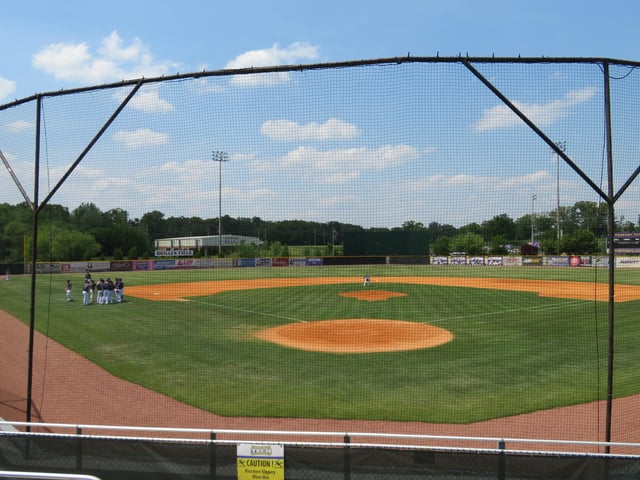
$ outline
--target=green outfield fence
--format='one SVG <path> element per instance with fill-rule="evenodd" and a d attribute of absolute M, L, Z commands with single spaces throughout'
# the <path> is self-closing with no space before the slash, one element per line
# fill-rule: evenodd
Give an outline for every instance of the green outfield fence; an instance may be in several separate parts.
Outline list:
<path fill-rule="evenodd" d="M 18 381 L 0 376 L 1 405 L 19 420 L 94 425 L 101 407 L 95 406 L 95 418 L 65 406 L 74 392 L 52 379 L 48 347 L 35 352 L 36 331 L 53 338 L 137 384 L 214 413 L 231 410 L 238 417 L 315 417 L 346 420 L 411 420 L 421 432 L 420 424 L 465 424 L 591 402 L 597 406 L 587 415 L 567 421 L 564 432 L 575 441 L 597 442 L 595 456 L 512 452 L 499 442 L 484 450 L 452 451 L 347 444 L 343 439 L 318 449 L 300 445 L 287 446 L 286 463 L 302 479 L 308 464 L 315 478 L 366 478 L 433 474 L 477 478 L 544 478 L 535 472 L 560 464 L 578 478 L 624 477 L 637 467 L 637 459 L 608 456 L 613 442 L 640 442 L 635 408 L 614 410 L 614 400 L 634 399 L 640 392 L 635 343 L 637 300 L 616 303 L 617 284 L 640 285 L 631 268 L 617 276 L 620 260 L 612 246 L 625 240 L 627 266 L 635 266 L 640 247 L 639 117 L 640 62 L 605 58 L 407 57 L 196 72 L 42 93 L 0 105 L 0 253 L 8 275 L 31 275 L 22 289 L 12 290 L 13 279 L 0 284 L 0 307 L 10 308 L 28 327 L 28 366 Z M 447 275 L 481 277 L 496 258 L 520 258 L 520 247 L 540 249 L 540 255 L 517 265 L 549 265 L 544 274 L 517 273 L 513 276 L 607 285 L 604 297 L 573 300 L 537 299 L 518 293 L 483 298 L 462 290 L 426 290 L 395 286 L 412 304 L 413 320 L 455 331 L 455 341 L 438 349 L 386 355 L 337 357 L 278 350 L 262 343 L 251 349 L 242 334 L 288 321 L 303 323 L 339 316 L 338 288 L 321 290 L 327 301 L 308 296 L 302 305 L 288 292 L 284 299 L 233 292 L 228 297 L 144 308 L 134 304 L 115 318 L 64 303 L 61 285 L 51 271 L 36 275 L 45 266 L 88 261 L 128 263 L 151 254 L 150 245 L 159 238 L 215 238 L 220 243 L 196 251 L 200 262 L 213 258 L 227 266 L 250 267 L 288 265 L 287 244 L 319 249 L 298 258 L 296 266 L 313 257 L 334 268 L 353 266 L 353 257 L 380 267 L 424 266 L 423 275 L 439 276 L 438 265 L 470 267 Z M 188 460 L 166 456 L 162 468 L 194 462 L 193 478 L 212 476 L 212 468 L 231 469 L 234 447 L 208 438 L 194 445 L 59 435 L 30 437 L 31 432 L 2 433 L 0 455 L 5 468 L 38 469 L 54 465 L 53 454 L 64 470 L 82 470 L 109 448 L 134 470 L 179 449 Z M 370 316 L 403 320 L 397 304 L 351 303 Z M 149 347 L 108 326 L 127 319 L 158 342 Z M 228 365 L 205 381 L 192 371 L 174 379 L 173 365 Z M 238 410 L 236 387 L 248 379 L 278 399 L 244 393 L 249 414 Z M 251 255 L 253 244 L 222 248 L 223 234 L 255 239 L 272 250 Z M 199 272 L 185 273 L 178 262 L 175 271 L 164 272 L 163 283 L 206 280 Z M 607 269 L 552 268 L 592 257 Z M 513 337 L 487 339 L 482 332 L 500 322 Z M 558 425 L 552 421 L 540 422 L 535 438 L 546 440 Z M 352 390 L 325 396 L 319 386 L 336 384 Z M 218 274 L 216 267 L 210 278 L 240 279 L 255 273 Z M 83 273 L 68 271 L 79 293 Z M 188 328 L 201 329 L 198 338 L 180 337 Z M 465 376 L 475 357 L 485 367 Z M 195 419 L 177 416 L 177 425 L 192 425 Z M 263 370 L 287 357 L 289 366 Z M 516 421 L 500 435 L 512 439 Z M 402 398 L 378 395 L 383 386 Z M 152 283 L 153 278 L 140 275 L 132 283 Z M 231 260 L 239 246 L 249 252 Z M 86 468 L 109 479 L 107 470 Z M 389 455 L 393 466 L 376 464 Z M 175 347 L 167 359 L 158 352 Z M 13 401 L 25 403 L 25 408 L 12 409 Z M 138 347 L 148 356 L 135 360 Z M 282 411 L 285 401 L 296 413 Z M 440 362 L 444 371 L 428 370 Z M 304 368 L 324 375 L 304 375 Z"/>

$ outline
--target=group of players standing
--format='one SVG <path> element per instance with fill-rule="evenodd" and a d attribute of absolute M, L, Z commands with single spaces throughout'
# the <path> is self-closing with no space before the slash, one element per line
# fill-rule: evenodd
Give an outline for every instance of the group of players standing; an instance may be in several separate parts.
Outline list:
<path fill-rule="evenodd" d="M 107 278 L 106 279 L 100 278 L 97 282 L 92 279 L 90 272 L 86 272 L 82 289 L 83 303 L 84 306 L 94 303 L 95 298 L 96 303 L 102 305 L 120 303 L 124 302 L 124 283 L 122 279 L 117 277 L 115 279 Z M 73 301 L 72 290 L 71 281 L 68 279 L 66 289 L 67 301 Z"/>

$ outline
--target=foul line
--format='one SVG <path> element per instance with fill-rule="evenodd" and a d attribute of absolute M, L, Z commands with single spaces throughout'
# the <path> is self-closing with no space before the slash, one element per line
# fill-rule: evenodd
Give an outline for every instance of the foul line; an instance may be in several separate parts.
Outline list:
<path fill-rule="evenodd" d="M 562 308 L 569 306 L 578 305 L 584 302 L 572 301 L 570 302 L 566 302 L 559 305 L 550 305 L 538 307 L 528 307 L 509 309 L 470 315 L 448 317 L 436 319 L 425 323 L 439 323 L 452 320 L 458 320 L 488 316 L 492 316 L 500 314 L 510 313 L 522 311 L 541 311 Z"/>

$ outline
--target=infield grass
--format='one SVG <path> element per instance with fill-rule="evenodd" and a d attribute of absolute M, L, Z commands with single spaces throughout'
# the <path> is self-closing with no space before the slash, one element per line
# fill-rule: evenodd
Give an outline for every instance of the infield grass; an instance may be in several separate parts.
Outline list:
<path fill-rule="evenodd" d="M 371 275 L 375 282 L 368 288 L 405 292 L 406 296 L 372 303 L 338 296 L 342 293 L 362 289 L 361 283 L 234 291 L 182 301 L 157 302 L 127 297 L 125 304 L 82 307 L 80 289 L 83 275 L 42 275 L 37 278 L 36 328 L 117 376 L 219 415 L 356 419 L 467 423 L 605 398 L 607 343 L 607 303 L 539 297 L 534 293 L 423 285 L 376 283 L 377 276 L 462 276 L 548 279 L 606 283 L 607 271 L 592 268 L 380 266 L 374 267 L 292 267 L 109 273 L 124 278 L 126 286 L 165 283 L 272 277 L 335 276 Z M 376 318 L 429 323 L 452 331 L 454 340 L 440 347 L 399 352 L 356 354 L 316 353 L 287 348 L 256 339 L 252 332 L 275 325 L 343 318 Z M 640 393 L 640 355 L 635 342 L 638 301 L 615 304 L 616 333 L 615 396 Z M 28 323 L 30 277 L 15 276 L 0 285 L 0 308 Z M 632 270 L 616 271 L 617 283 L 639 284 L 640 273 Z M 74 281 L 76 302 L 66 303 L 63 285 L 68 277 Z"/>

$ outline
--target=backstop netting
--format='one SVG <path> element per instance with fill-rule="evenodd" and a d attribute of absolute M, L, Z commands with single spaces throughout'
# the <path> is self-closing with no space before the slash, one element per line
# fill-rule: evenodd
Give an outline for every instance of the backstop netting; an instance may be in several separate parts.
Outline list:
<path fill-rule="evenodd" d="M 0 261 L 10 265 L 0 288 L 0 307 L 3 311 L 0 380 L 4 418 L 78 424 L 364 431 L 604 441 L 640 441 L 637 412 L 640 377 L 635 323 L 640 289 L 637 273 L 638 214 L 638 73 L 633 63 L 582 59 L 538 59 L 406 58 L 334 64 L 196 73 L 40 94 L 0 108 L 0 149 L 5 167 L 0 169 Z M 89 276 L 96 285 L 123 282 L 123 296 L 98 303 L 99 287 L 82 292 Z M 24 265 L 25 275 L 11 274 L 16 265 Z M 607 286 L 614 268 L 615 294 Z M 614 232 L 616 256 L 609 254 Z"/>

